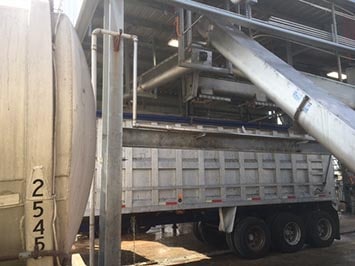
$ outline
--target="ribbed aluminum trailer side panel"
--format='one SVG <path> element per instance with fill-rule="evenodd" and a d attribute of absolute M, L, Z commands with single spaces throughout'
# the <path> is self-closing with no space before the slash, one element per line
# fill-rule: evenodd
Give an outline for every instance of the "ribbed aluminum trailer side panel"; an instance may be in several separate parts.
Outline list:
<path fill-rule="evenodd" d="M 188 209 L 243 205 L 280 203 L 287 202 L 316 201 L 333 199 L 332 188 L 333 182 L 330 156 L 321 155 L 256 153 L 248 152 L 185 150 L 177 150 L 134 148 L 124 148 L 124 166 L 123 195 L 124 213 L 168 210 L 175 209 Z M 327 184 L 323 183 L 327 177 Z"/>
<path fill-rule="evenodd" d="M 322 154 L 295 154 L 205 150 L 169 149 L 125 147 L 123 153 L 123 213 L 135 213 L 165 211 L 181 209 L 190 209 L 271 204 L 286 203 L 329 201 L 334 200 L 334 189 L 333 166 L 331 156 Z M 97 193 L 96 216 L 99 212 L 99 193 Z M 98 184 L 97 191 L 100 191 L 100 169 L 98 169 Z M 89 213 L 88 207 L 85 216 Z"/>

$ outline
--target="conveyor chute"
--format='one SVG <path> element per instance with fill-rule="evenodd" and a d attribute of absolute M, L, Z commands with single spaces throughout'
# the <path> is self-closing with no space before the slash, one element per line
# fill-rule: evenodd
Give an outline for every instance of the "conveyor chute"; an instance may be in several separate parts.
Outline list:
<path fill-rule="evenodd" d="M 222 18 L 218 18 L 209 16 L 209 21 L 200 24 L 199 28 L 199 32 L 208 39 L 212 45 L 238 68 L 273 101 L 285 112 L 296 120 L 308 133 L 314 137 L 339 159 L 344 163 L 353 171 L 355 171 L 355 158 L 352 153 L 355 149 L 355 112 L 350 108 L 324 91 L 304 75 L 296 70 L 273 54 L 258 43 L 244 34 L 231 24 Z"/>

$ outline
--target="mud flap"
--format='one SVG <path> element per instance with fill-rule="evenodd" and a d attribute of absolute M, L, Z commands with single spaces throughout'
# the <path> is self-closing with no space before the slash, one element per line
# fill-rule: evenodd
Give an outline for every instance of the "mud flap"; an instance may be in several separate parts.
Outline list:
<path fill-rule="evenodd" d="M 231 233 L 233 230 L 235 218 L 237 211 L 237 207 L 227 207 L 223 208 L 219 208 L 219 231 L 222 231 L 227 233 Z"/>

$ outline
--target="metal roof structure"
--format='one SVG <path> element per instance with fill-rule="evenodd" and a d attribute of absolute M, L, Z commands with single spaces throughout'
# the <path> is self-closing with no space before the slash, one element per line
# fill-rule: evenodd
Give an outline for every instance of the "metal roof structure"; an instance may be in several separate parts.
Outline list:
<path fill-rule="evenodd" d="M 140 37 L 143 57 L 145 55 L 144 50 L 155 42 L 158 54 L 162 57 L 170 52 L 166 46 L 168 41 L 172 38 L 176 38 L 175 23 L 176 11 L 173 7 L 153 1 L 130 0 L 125 3 L 125 31 L 133 33 Z M 314 28 L 314 30 L 321 30 L 331 32 L 332 17 L 331 12 L 331 2 L 323 0 L 314 0 L 310 1 L 300 0 L 259 0 L 257 3 L 251 6 L 253 18 L 258 18 L 267 21 L 274 17 L 281 18 L 291 23 L 295 23 Z M 351 26 L 355 19 L 355 9 L 353 5 L 345 4 L 351 1 L 336 1 L 339 3 L 337 15 L 338 25 L 338 33 L 346 37 L 353 37 L 354 31 Z M 100 0 L 90 28 L 102 27 L 103 8 L 103 4 Z M 282 48 L 279 46 L 285 46 L 281 40 L 264 37 L 263 42 L 276 50 Z M 298 57 L 308 57 L 312 53 L 305 51 L 302 53 L 298 53 Z M 85 35 L 84 44 L 89 41 L 88 34 Z M 199 1 L 212 4 L 216 1 Z M 235 11 L 233 5 L 231 5 L 232 11 Z M 83 10 L 85 10 L 85 3 L 84 2 Z M 253 34 L 257 35 L 260 33 L 256 32 Z M 223 1 L 219 2 L 219 7 Z M 164 59 L 160 57 L 160 62 Z M 173 49 L 170 53 L 172 55 Z"/>

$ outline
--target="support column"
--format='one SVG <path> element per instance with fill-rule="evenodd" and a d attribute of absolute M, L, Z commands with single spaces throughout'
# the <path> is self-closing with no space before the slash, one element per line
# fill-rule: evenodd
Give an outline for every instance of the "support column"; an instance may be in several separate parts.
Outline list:
<path fill-rule="evenodd" d="M 346 69 L 347 81 L 348 84 L 355 85 L 355 67 L 350 67 Z"/>
<path fill-rule="evenodd" d="M 123 41 L 121 41 L 119 51 L 114 51 L 113 42 L 112 37 L 104 36 L 103 81 L 103 104 L 102 108 L 103 114 L 103 154 L 102 189 L 100 199 L 100 244 L 99 265 L 121 265 L 121 236 L 122 182 L 122 145 L 123 81 Z M 113 31 L 118 31 L 124 28 L 124 0 L 105 0 L 104 5 L 104 28 Z"/>
<path fill-rule="evenodd" d="M 336 4 L 332 3 L 332 29 L 333 41 L 337 43 L 339 42 L 338 39 L 338 34 L 337 25 L 336 14 L 335 5 Z M 338 71 L 338 79 L 341 83 L 343 81 L 342 74 L 342 67 L 341 60 L 340 56 L 338 52 L 336 52 L 337 61 Z"/>
<path fill-rule="evenodd" d="M 292 44 L 291 42 L 287 42 L 286 47 L 287 59 L 287 63 L 292 66 L 293 64 L 293 59 L 292 48 Z"/>

